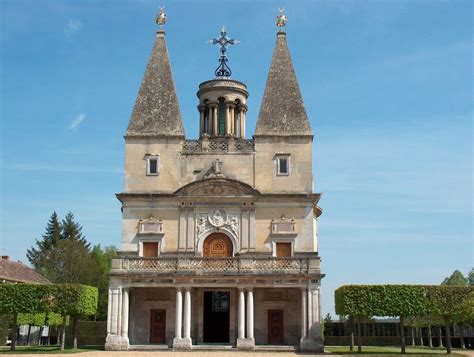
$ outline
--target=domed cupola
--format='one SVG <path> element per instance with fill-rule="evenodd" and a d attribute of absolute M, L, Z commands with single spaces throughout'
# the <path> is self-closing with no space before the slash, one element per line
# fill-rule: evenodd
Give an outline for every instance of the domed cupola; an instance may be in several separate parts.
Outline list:
<path fill-rule="evenodd" d="M 200 113 L 200 138 L 205 137 L 226 137 L 245 138 L 245 114 L 247 110 L 246 102 L 249 95 L 245 84 L 230 78 L 232 73 L 227 63 L 228 60 L 226 55 L 227 47 L 239 42 L 228 37 L 224 27 L 223 27 L 220 34 L 220 37 L 209 41 L 220 46 L 220 54 L 219 65 L 215 72 L 216 78 L 200 84 L 197 94 L 199 101 L 198 109 Z"/>

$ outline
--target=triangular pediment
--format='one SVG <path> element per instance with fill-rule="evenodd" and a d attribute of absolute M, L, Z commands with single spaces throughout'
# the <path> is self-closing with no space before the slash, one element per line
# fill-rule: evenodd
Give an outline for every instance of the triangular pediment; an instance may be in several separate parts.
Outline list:
<path fill-rule="evenodd" d="M 219 178 L 208 178 L 190 183 L 177 190 L 174 194 L 178 196 L 255 196 L 261 194 L 248 184 L 235 180 L 221 177 Z"/>

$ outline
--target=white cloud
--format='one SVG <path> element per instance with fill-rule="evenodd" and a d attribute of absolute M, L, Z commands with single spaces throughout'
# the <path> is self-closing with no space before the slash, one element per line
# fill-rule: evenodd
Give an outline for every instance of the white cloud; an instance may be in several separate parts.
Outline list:
<path fill-rule="evenodd" d="M 64 31 L 66 36 L 70 36 L 75 34 L 79 32 L 82 28 L 83 24 L 82 23 L 79 19 L 71 19 L 71 17 L 68 21 L 68 22 Z"/>
<path fill-rule="evenodd" d="M 85 119 L 85 115 L 84 113 L 80 113 L 72 120 L 69 126 L 69 129 L 74 130 L 76 130 L 79 126 Z"/>

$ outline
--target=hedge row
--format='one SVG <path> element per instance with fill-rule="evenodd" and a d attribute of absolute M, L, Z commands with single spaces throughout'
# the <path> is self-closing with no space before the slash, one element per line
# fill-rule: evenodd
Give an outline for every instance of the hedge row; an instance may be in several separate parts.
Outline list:
<path fill-rule="evenodd" d="M 0 313 L 26 313 L 31 314 L 51 312 L 57 313 L 61 315 L 91 315 L 95 313 L 97 308 L 98 295 L 97 288 L 89 286 L 74 284 L 60 284 L 56 285 L 50 284 L 46 285 L 34 284 L 0 284 Z"/>
<path fill-rule="evenodd" d="M 406 317 L 433 315 L 452 320 L 466 312 L 466 304 L 469 299 L 469 294 L 474 291 L 473 287 L 454 286 L 406 285 L 347 285 L 339 288 L 335 291 L 335 295 L 336 313 L 356 317 L 386 316 L 395 317 L 401 316 Z"/>
<path fill-rule="evenodd" d="M 439 319 L 443 321 L 447 332 L 446 340 L 448 353 L 451 353 L 451 340 L 449 330 L 449 325 L 455 322 L 471 320 L 474 313 L 474 287 L 456 286 L 412 285 L 347 285 L 336 289 L 335 294 L 336 313 L 340 315 L 347 315 L 356 320 L 358 333 L 360 337 L 360 319 L 366 317 L 381 316 L 400 317 L 401 351 L 405 353 L 404 325 L 406 318 L 423 317 L 430 319 Z M 361 351 L 361 339 L 358 337 L 358 350 Z"/>

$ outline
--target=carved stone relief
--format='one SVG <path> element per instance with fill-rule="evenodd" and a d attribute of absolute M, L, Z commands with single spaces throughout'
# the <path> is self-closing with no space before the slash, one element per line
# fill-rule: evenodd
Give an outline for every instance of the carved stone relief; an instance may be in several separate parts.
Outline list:
<path fill-rule="evenodd" d="M 197 223 L 197 241 L 201 241 L 208 233 L 221 230 L 224 232 L 230 233 L 235 240 L 235 241 L 239 241 L 240 233 L 240 215 L 237 213 L 228 213 L 225 209 L 221 208 L 212 208 L 207 214 L 205 213 L 198 214 Z"/>

